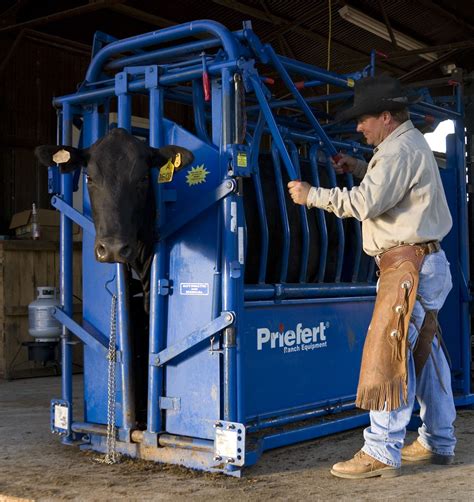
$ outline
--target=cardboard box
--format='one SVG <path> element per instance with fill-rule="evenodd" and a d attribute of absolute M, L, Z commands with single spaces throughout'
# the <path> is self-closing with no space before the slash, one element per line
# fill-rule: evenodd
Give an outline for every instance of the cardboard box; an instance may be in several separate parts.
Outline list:
<path fill-rule="evenodd" d="M 40 240 L 47 241 L 59 241 L 60 231 L 60 215 L 59 211 L 46 209 L 37 209 L 37 219 L 40 229 Z M 26 210 L 13 215 L 9 228 L 14 231 L 16 238 L 21 239 L 32 239 L 32 210 Z M 80 241 L 82 234 L 81 229 L 77 224 L 73 223 L 73 241 Z"/>

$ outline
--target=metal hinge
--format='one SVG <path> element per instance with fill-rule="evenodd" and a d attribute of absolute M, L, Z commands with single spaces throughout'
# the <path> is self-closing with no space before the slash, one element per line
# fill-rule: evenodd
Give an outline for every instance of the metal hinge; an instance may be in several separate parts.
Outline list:
<path fill-rule="evenodd" d="M 165 296 L 169 294 L 170 284 L 168 280 L 166 279 L 159 279 L 157 282 L 157 291 L 158 295 L 163 296 Z"/>
<path fill-rule="evenodd" d="M 174 397 L 160 396 L 159 399 L 159 405 L 160 409 L 166 410 L 170 410 L 179 411 L 181 407 L 181 402 L 180 398 Z"/>

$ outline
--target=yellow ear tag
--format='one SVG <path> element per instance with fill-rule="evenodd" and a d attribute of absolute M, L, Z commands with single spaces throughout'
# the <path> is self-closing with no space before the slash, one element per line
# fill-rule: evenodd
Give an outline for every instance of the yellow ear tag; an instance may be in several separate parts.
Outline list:
<path fill-rule="evenodd" d="M 174 172 L 175 166 L 171 160 L 170 158 L 167 163 L 163 166 L 161 168 L 159 172 L 158 181 L 158 183 L 167 183 L 172 181 Z"/>
<path fill-rule="evenodd" d="M 68 162 L 70 160 L 71 156 L 70 152 L 66 151 L 68 150 L 61 149 L 54 154 L 52 158 L 53 162 L 58 163 L 56 164 L 64 163 Z"/>
<path fill-rule="evenodd" d="M 173 162 L 175 170 L 176 169 L 178 169 L 181 165 L 182 162 L 181 153 L 176 153 L 176 155 Z"/>

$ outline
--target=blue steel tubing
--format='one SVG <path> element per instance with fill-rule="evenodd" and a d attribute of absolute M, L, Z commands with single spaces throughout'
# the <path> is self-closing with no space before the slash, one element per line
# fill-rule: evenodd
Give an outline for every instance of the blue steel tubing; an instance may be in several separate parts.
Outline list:
<path fill-rule="evenodd" d="M 463 117 L 464 117 L 463 108 L 463 95 L 462 84 L 457 84 L 459 85 L 455 85 L 456 101 L 456 111 Z"/>
<path fill-rule="evenodd" d="M 337 74 L 306 63 L 300 62 L 281 55 L 276 55 L 276 56 L 286 68 L 296 72 L 296 73 L 319 79 L 325 83 L 340 87 L 349 88 L 353 87 L 353 79 L 344 78 Z"/>
<path fill-rule="evenodd" d="M 333 145 L 338 148 L 345 149 L 350 149 L 355 152 L 355 151 L 365 153 L 373 153 L 373 149 L 358 143 L 342 141 L 332 140 Z M 319 138 L 313 135 L 307 133 L 292 131 L 287 131 L 287 137 L 293 140 L 297 140 L 309 143 L 311 144 L 316 142 L 319 144 Z M 164 92 L 166 98 L 185 104 L 192 106 L 192 97 L 182 94 L 178 94 L 172 91 L 168 90 Z M 247 130 L 254 130 L 256 127 L 256 123 L 251 122 L 247 122 Z M 263 132 L 265 133 L 272 134 L 272 130 L 268 127 L 264 127 Z M 210 120 L 210 115 L 206 113 L 206 118 Z"/>
<path fill-rule="evenodd" d="M 64 311 L 69 317 L 72 317 L 73 309 L 73 285 L 72 262 L 73 251 L 72 234 L 72 221 L 61 211 L 60 218 L 60 301 Z M 72 438 L 70 426 L 73 420 L 72 370 L 72 348 L 69 330 L 63 324 L 61 337 L 62 381 L 62 399 L 68 403 L 70 407 L 70 412 L 68 428 L 68 432 L 62 442 L 69 443 Z M 65 105 L 62 111 L 62 145 L 72 145 L 72 127 L 73 113 L 71 106 Z M 73 194 L 72 190 L 73 174 L 61 174 L 61 196 L 65 203 L 72 206 L 73 202 Z"/>
<path fill-rule="evenodd" d="M 203 74 L 203 58 L 201 57 L 198 64 L 178 68 L 166 69 L 166 67 L 162 67 L 164 70 L 159 81 L 164 85 L 168 85 L 184 81 L 193 80 L 191 79 Z M 206 63 L 206 68 L 209 74 L 213 74 L 218 75 L 222 69 L 227 68 L 233 70 L 237 68 L 237 62 L 233 60 L 231 61 L 223 61 L 211 64 L 208 66 Z"/>
<path fill-rule="evenodd" d="M 223 330 L 223 412 L 224 420 L 234 422 L 242 422 L 245 416 L 243 395 L 237 391 L 243 387 L 242 383 L 244 376 L 241 369 L 240 354 L 237 350 L 237 341 L 239 334 L 239 319 L 241 315 L 242 301 L 240 297 L 244 293 L 240 290 L 243 279 L 242 274 L 243 268 L 235 269 L 238 262 L 238 240 L 239 214 L 242 210 L 241 202 L 236 194 L 230 194 L 222 201 L 223 233 L 222 260 L 223 264 L 222 271 L 222 305 L 223 311 L 231 312 L 235 314 L 234 324 Z M 236 466 L 226 465 L 224 470 L 231 472 L 237 470 Z"/>
<path fill-rule="evenodd" d="M 302 251 L 300 269 L 299 282 L 303 283 L 307 282 L 307 273 L 309 254 L 309 248 L 310 244 L 309 231 L 308 218 L 307 211 L 305 206 L 299 205 L 298 208 L 300 214 L 302 230 Z M 298 151 L 295 144 L 289 140 L 287 143 L 289 147 L 293 163 L 300 179 L 301 179 L 301 172 L 299 164 L 299 158 Z"/>
<path fill-rule="evenodd" d="M 288 131 L 285 136 L 290 139 L 312 144 L 316 143 L 321 146 L 323 146 L 315 135 L 311 135 L 311 134 L 293 131 Z M 335 147 L 355 150 L 365 153 L 373 153 L 373 149 L 353 142 L 349 142 L 339 141 L 333 140 L 332 142 Z M 255 124 L 251 122 L 247 122 L 247 129 L 251 130 L 255 128 Z M 267 127 L 263 129 L 265 133 L 273 134 L 271 129 Z M 278 125 L 275 121 L 275 126 L 278 130 Z M 276 137 L 273 138 L 276 140 Z"/>
<path fill-rule="evenodd" d="M 332 123 L 332 124 L 323 125 L 323 129 L 329 134 L 333 135 L 337 134 L 341 134 L 348 133 L 361 135 L 356 130 L 356 125 L 354 122 L 353 124 L 339 125 L 336 128 L 336 124 Z M 415 125 L 419 125 L 423 126 L 427 124 L 426 115 L 410 110 L 410 119 Z"/>
<path fill-rule="evenodd" d="M 412 105 L 413 111 L 421 113 L 425 115 L 428 113 L 436 118 L 448 119 L 452 119 L 454 120 L 462 117 L 462 113 L 460 112 L 448 109 L 423 101 Z"/>
<path fill-rule="evenodd" d="M 254 185 L 256 194 L 258 211 L 260 226 L 260 235 L 261 241 L 259 267 L 258 282 L 262 284 L 265 283 L 268 256 L 269 242 L 269 236 L 268 225 L 265 208 L 265 204 L 259 170 L 259 158 L 260 144 L 265 122 L 262 113 L 260 113 L 257 122 L 250 148 L 250 165 L 252 169 L 252 178 Z"/>
<path fill-rule="evenodd" d="M 127 66 L 133 66 L 149 64 L 158 64 L 170 58 L 177 57 L 196 52 L 201 52 L 212 48 L 219 47 L 221 43 L 220 40 L 214 39 L 210 39 L 199 42 L 194 42 L 181 45 L 147 52 L 143 54 L 136 55 L 125 57 L 112 61 L 105 65 L 105 70 L 114 70 L 123 68 Z"/>
<path fill-rule="evenodd" d="M 223 311 L 230 311 L 235 312 L 237 299 L 236 282 L 233 271 L 231 270 L 232 264 L 235 261 L 237 248 L 237 234 L 236 207 L 237 203 L 235 195 L 230 195 L 223 200 L 223 213 L 224 227 L 223 246 L 222 305 Z M 223 410 L 224 420 L 229 421 L 236 421 L 237 417 L 236 355 L 232 340 L 230 344 L 226 343 L 226 338 L 229 328 L 225 328 L 224 333 L 223 353 L 224 359 L 224 366 L 223 370 L 224 380 Z"/>
<path fill-rule="evenodd" d="M 65 103 L 74 104 L 85 104 L 103 100 L 108 97 L 114 96 L 114 86 L 88 90 L 56 98 L 52 101 L 54 106 L 60 106 Z M 174 72 L 170 74 L 161 76 L 159 82 L 163 85 L 170 85 L 182 82 L 186 82 L 202 76 L 202 66 L 179 72 Z M 236 60 L 230 62 L 218 63 L 207 66 L 208 74 L 214 75 L 219 73 L 223 68 L 236 69 Z M 129 92 L 139 92 L 145 89 L 145 79 L 137 79 L 129 82 L 128 87 Z"/>
<path fill-rule="evenodd" d="M 375 285 L 364 283 L 328 283 L 326 284 L 299 284 L 295 285 L 291 284 L 280 285 L 246 285 L 244 291 L 244 297 L 246 302 L 278 299 L 325 298 L 335 298 L 361 296 L 374 296 L 376 291 Z"/>
<path fill-rule="evenodd" d="M 318 282 L 323 282 L 325 274 L 328 248 L 328 235 L 326 221 L 323 208 L 315 208 L 314 211 L 316 212 L 320 236 L 321 240 L 320 245 L 320 254 L 318 272 Z M 318 145 L 312 145 L 309 154 L 310 164 L 313 186 L 320 187 L 318 167 Z"/>
<path fill-rule="evenodd" d="M 231 73 L 228 68 L 223 68 L 221 72 L 221 101 L 222 123 L 221 137 L 220 150 L 222 154 L 226 151 L 227 145 L 231 143 L 233 136 L 232 131 L 233 119 L 232 121 L 231 103 L 233 103 L 233 84 L 231 87 Z"/>
<path fill-rule="evenodd" d="M 350 411 L 356 408 L 354 402 L 340 405 L 335 410 L 321 409 L 308 411 L 279 417 L 271 419 L 259 420 L 257 423 L 248 425 L 246 429 L 246 433 L 256 432 L 267 428 L 283 426 L 303 420 L 308 420 L 321 417 L 334 416 L 336 417 L 338 413 Z M 354 400 L 355 396 L 351 398 Z"/>
<path fill-rule="evenodd" d="M 238 238 L 239 212 L 241 208 L 236 194 L 230 194 L 222 200 L 223 230 L 223 243 L 222 254 L 223 258 L 222 291 L 222 305 L 223 311 L 237 312 L 239 301 L 237 279 L 241 280 L 241 272 L 237 275 L 233 268 L 234 264 L 238 263 Z M 224 419 L 228 421 L 236 421 L 238 416 L 237 377 L 236 327 L 235 326 L 224 329 L 223 358 L 224 390 L 223 394 Z M 230 71 L 224 67 L 221 78 L 221 101 L 222 123 L 220 149 L 224 155 L 227 146 L 233 137 L 232 130 L 233 123 L 231 105 L 233 101 L 233 81 Z M 227 165 L 221 165 L 221 174 L 225 177 Z"/>
<path fill-rule="evenodd" d="M 132 429 L 135 425 L 135 408 L 134 383 L 132 365 L 132 350 L 130 336 L 130 325 L 128 307 L 129 303 L 128 292 L 125 275 L 125 268 L 123 264 L 117 263 L 116 268 L 117 306 L 118 304 L 117 316 L 118 338 L 120 349 L 122 353 L 122 358 L 120 366 L 122 399 L 122 427 L 125 429 Z M 118 126 L 131 132 L 131 95 L 124 93 L 118 94 Z M 120 80 L 127 77 L 125 73 L 117 74 L 116 78 Z"/>
<path fill-rule="evenodd" d="M 145 47 L 186 37 L 192 35 L 207 33 L 214 35 L 220 42 L 230 61 L 231 60 L 237 60 L 240 55 L 240 48 L 236 36 L 221 24 L 211 20 L 202 20 L 183 24 L 113 42 L 109 44 L 98 52 L 90 64 L 85 79 L 86 82 L 96 82 L 102 71 L 107 60 L 114 55 L 122 52 Z"/>
<path fill-rule="evenodd" d="M 273 116 L 264 93 L 262 89 L 262 85 L 259 79 L 253 75 L 249 77 L 253 88 L 268 126 L 270 132 L 286 167 L 290 180 L 294 180 L 299 179 L 288 153 L 274 117 Z"/>
<path fill-rule="evenodd" d="M 91 120 L 91 128 L 93 132 L 93 142 L 97 141 L 99 139 L 100 135 L 101 124 L 100 123 L 100 117 L 99 108 L 98 104 L 94 104 L 92 107 Z"/>
<path fill-rule="evenodd" d="M 467 208 L 467 202 L 465 152 L 465 142 L 464 121 L 460 119 L 455 121 L 455 139 L 456 165 L 459 170 L 456 174 L 456 178 L 458 183 L 459 207 L 458 214 L 459 255 L 459 265 L 463 276 L 468 284 L 470 280 L 469 257 L 469 234 Z M 461 347 L 463 375 L 463 393 L 466 395 L 470 393 L 470 380 L 471 356 L 469 302 L 468 300 L 463 300 L 461 322 L 462 338 Z"/>
<path fill-rule="evenodd" d="M 338 238 L 337 259 L 336 271 L 335 278 L 335 282 L 340 282 L 341 278 L 344 255 L 345 239 L 342 219 L 336 218 L 335 220 Z M 325 165 L 329 180 L 332 187 L 337 187 L 337 182 L 335 172 L 330 159 L 326 154 L 326 160 Z"/>
<path fill-rule="evenodd" d="M 116 93 L 118 97 L 118 126 L 128 130 L 129 132 L 131 129 L 131 96 L 127 92 L 128 88 L 127 75 L 125 72 L 117 73 L 115 80 L 116 84 Z M 120 87 L 124 90 L 119 90 Z"/>
<path fill-rule="evenodd" d="M 104 132 L 102 133 L 106 134 L 109 132 L 110 128 L 109 120 L 110 112 L 110 99 L 105 99 L 102 101 L 103 107 L 103 115 L 106 119 L 104 121 Z"/>
<path fill-rule="evenodd" d="M 362 426 L 368 424 L 370 420 L 368 412 L 362 412 L 356 415 L 353 414 L 347 417 L 336 419 L 332 421 L 321 421 L 317 424 L 281 432 L 264 436 L 260 447 L 262 451 L 276 448 L 328 435 Z M 249 463 L 253 461 L 252 455 L 247 454 L 246 459 Z"/>
<path fill-rule="evenodd" d="M 315 103 L 320 103 L 351 98 L 353 94 L 352 90 L 347 92 L 337 93 L 322 96 L 312 97 L 305 98 L 305 101 L 310 104 Z M 270 108 L 274 108 L 291 107 L 297 105 L 296 99 L 286 99 L 288 100 L 273 101 L 269 102 Z M 246 107 L 246 111 L 249 112 L 261 110 L 260 109 L 259 105 L 254 105 Z"/>
<path fill-rule="evenodd" d="M 327 151 L 334 157 L 337 155 L 337 151 L 315 117 L 310 107 L 296 87 L 281 61 L 271 46 L 267 44 L 265 47 L 266 51 L 270 58 L 274 66 L 279 73 L 285 84 L 295 98 L 311 125 L 315 130 L 317 135 L 324 144 Z"/>
<path fill-rule="evenodd" d="M 203 90 L 202 85 L 202 81 L 195 79 L 192 82 L 192 95 L 193 101 L 194 121 L 197 135 L 202 141 L 211 145 L 211 141 L 208 134 L 206 126 L 205 108 Z"/>
<path fill-rule="evenodd" d="M 165 240 L 161 239 L 154 247 L 154 254 L 151 269 L 150 290 L 149 343 L 149 354 L 156 354 L 165 348 L 166 312 L 167 301 L 166 296 L 162 295 L 158 289 L 159 281 L 166 277 L 166 265 L 167 253 Z M 148 378 L 147 431 L 152 434 L 160 432 L 163 428 L 161 413 L 159 406 L 159 399 L 163 392 L 164 375 L 163 368 L 150 365 Z M 163 97 L 163 91 L 158 85 L 149 89 L 149 109 L 150 131 L 149 142 L 151 147 L 157 148 L 161 146 L 164 138 L 162 120 L 164 108 Z M 155 189 L 156 212 L 160 215 L 160 224 L 164 224 L 166 220 L 165 210 L 162 194 L 162 188 L 159 183 Z"/>
<path fill-rule="evenodd" d="M 353 224 L 355 235 L 355 245 L 352 246 L 354 254 L 354 261 L 352 277 L 352 282 L 357 282 L 358 278 L 361 257 L 362 251 L 362 246 L 361 223 L 356 218 L 352 218 L 351 224 Z M 354 187 L 354 183 L 352 174 L 346 173 L 345 177 L 348 190 L 350 190 Z"/>
<path fill-rule="evenodd" d="M 281 219 L 282 229 L 282 250 L 281 257 L 280 282 L 285 283 L 287 279 L 290 245 L 290 230 L 286 204 L 285 193 L 286 187 L 283 186 L 283 180 L 281 170 L 279 151 L 273 142 L 271 150 L 276 183 L 277 196 Z"/>
<path fill-rule="evenodd" d="M 359 71 L 351 73 L 343 74 L 339 75 L 339 77 L 346 80 L 348 85 L 353 87 L 354 83 L 350 81 L 358 80 L 363 77 L 363 73 Z M 302 88 L 322 86 L 320 85 L 326 85 L 327 83 L 318 79 L 316 80 L 307 80 L 298 82 Z"/>
<path fill-rule="evenodd" d="M 376 50 L 374 49 L 372 49 L 370 55 L 370 75 L 371 77 L 375 76 L 376 58 Z"/>
<path fill-rule="evenodd" d="M 355 148 L 360 152 L 369 153 L 373 153 L 373 149 L 369 147 L 364 146 L 360 144 L 354 147 L 354 143 L 334 140 L 332 142 L 335 147 L 342 148 L 350 148 L 354 149 Z"/>
<path fill-rule="evenodd" d="M 213 56 L 202 53 L 202 54 L 196 57 L 192 58 L 186 58 L 185 60 L 181 60 L 177 62 L 160 65 L 160 69 L 161 68 L 166 72 L 177 69 L 182 69 L 184 64 L 187 69 L 194 67 L 192 66 L 201 65 L 202 67 L 203 62 L 208 63 L 213 61 Z"/>
<path fill-rule="evenodd" d="M 128 290 L 125 278 L 124 264 L 116 264 L 117 284 L 118 310 L 117 314 L 118 338 L 119 345 L 121 352 L 121 362 L 120 367 L 122 399 L 122 428 L 129 430 L 135 426 L 135 409 L 134 382 L 132 366 L 132 352 L 130 336 L 130 327 L 128 305 Z"/>

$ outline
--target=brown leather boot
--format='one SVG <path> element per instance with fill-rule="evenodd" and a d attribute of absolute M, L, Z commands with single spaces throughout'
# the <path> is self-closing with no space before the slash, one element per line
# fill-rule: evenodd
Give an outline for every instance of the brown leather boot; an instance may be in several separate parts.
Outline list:
<path fill-rule="evenodd" d="M 331 472 L 334 476 L 349 479 L 362 479 L 380 476 L 381 477 L 395 477 L 400 475 L 401 469 L 387 465 L 381 462 L 361 450 L 354 455 L 354 457 L 350 460 L 337 463 L 332 467 Z"/>
<path fill-rule="evenodd" d="M 454 455 L 442 455 L 432 452 L 423 446 L 417 439 L 411 445 L 405 446 L 402 450 L 402 460 L 409 462 L 415 462 L 428 461 L 433 464 L 448 465 L 453 463 L 454 459 Z"/>

